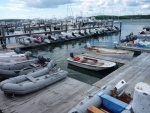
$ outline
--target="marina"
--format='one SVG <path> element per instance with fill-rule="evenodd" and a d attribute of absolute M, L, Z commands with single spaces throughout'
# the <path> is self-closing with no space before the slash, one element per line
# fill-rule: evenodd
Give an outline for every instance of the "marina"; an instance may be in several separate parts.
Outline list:
<path fill-rule="evenodd" d="M 92 98 L 94 93 L 104 89 L 111 84 L 113 87 L 104 93 L 100 91 L 97 97 L 98 99 L 102 99 L 104 104 L 104 98 L 111 97 L 107 101 L 114 103 L 112 96 L 119 95 L 126 92 L 130 95 L 133 105 L 129 102 L 129 108 L 126 108 L 127 104 L 126 103 L 123 112 L 129 112 L 126 110 L 137 110 L 136 104 L 142 101 L 134 98 L 134 95 L 139 94 L 138 90 L 142 90 L 144 95 L 149 95 L 148 92 L 144 92 L 145 87 L 149 88 L 150 80 L 149 76 L 150 64 L 149 60 L 150 56 L 149 52 L 149 48 L 143 48 L 124 46 L 134 40 L 127 40 L 129 32 L 133 32 L 135 35 L 145 25 L 149 24 L 149 20 L 134 20 L 136 21 L 128 20 L 122 20 L 124 21 L 115 23 L 112 21 L 106 20 L 108 21 L 96 21 L 84 23 L 83 21 L 77 22 L 71 25 L 65 22 L 59 21 L 55 23 L 48 23 L 37 24 L 33 27 L 31 23 L 27 25 L 22 25 L 22 27 L 16 27 L 14 23 L 9 26 L 5 25 L 1 25 L 1 41 L 2 41 L 0 50 L 2 51 L 0 58 L 1 62 L 0 91 L 0 113 L 40 113 L 76 113 L 76 111 L 69 111 L 73 108 L 81 102 L 81 105 L 85 103 L 81 101 L 85 98 Z M 91 111 L 93 113 L 97 113 L 100 111 L 104 113 L 99 106 L 94 106 L 93 103 L 89 103 L 89 105 L 82 109 L 85 109 L 84 113 Z M 25 56 L 23 53 L 28 51 L 32 53 L 30 57 Z M 8 32 L 11 28 L 15 28 L 13 33 Z M 86 51 L 82 49 L 86 47 L 88 43 L 89 45 Z M 12 50 L 20 50 L 21 54 L 14 51 Z M 134 94 L 135 86 L 138 93 Z M 110 95 L 111 91 L 117 91 L 117 93 L 115 92 Z M 143 109 L 139 103 L 138 108 Z M 122 87 L 124 82 L 127 87 Z M 22 29 L 21 33 L 16 29 Z M 29 60 L 34 58 L 36 59 L 35 61 Z M 125 39 L 127 42 L 120 42 Z M 139 55 L 134 54 L 138 51 Z M 120 81 L 120 85 L 114 86 L 119 83 Z M 52 62 L 56 60 L 56 64 Z M 147 82 L 147 86 L 143 85 Z M 6 79 L 6 74 L 9 77 Z M 119 99 L 116 98 L 118 103 Z M 20 34 L 14 34 L 18 32 Z M 145 104 L 144 101 L 141 102 Z"/>
<path fill-rule="evenodd" d="M 94 0 L 33 0 L 0 0 L 0 7 L 1 14 L 0 19 L 0 113 L 150 113 L 150 30 L 150 1 L 148 0 Z"/>
<path fill-rule="evenodd" d="M 108 75 L 108 76 L 92 85 L 89 85 L 85 83 L 81 82 L 78 81 L 68 77 L 65 79 L 53 85 L 43 89 L 39 91 L 28 95 L 22 96 L 9 97 L 5 95 L 1 90 L 0 93 L 0 97 L 1 95 L 0 102 L 1 100 L 0 107 L 3 112 L 16 112 L 14 113 L 20 112 L 24 113 L 27 112 L 31 112 L 44 113 L 48 112 L 59 113 L 59 112 L 66 113 L 73 107 L 82 100 L 87 95 L 89 95 L 97 90 L 104 85 L 109 84 L 115 85 L 117 82 L 123 79 L 129 84 L 127 88 L 125 90 L 132 94 L 133 96 L 133 90 L 136 83 L 141 82 L 145 82 L 149 84 L 149 71 L 150 63 L 146 61 L 150 58 L 150 54 L 148 53 L 144 53 L 139 56 L 112 73 Z M 64 92 L 68 92 L 67 94 Z M 141 59 L 143 60 L 138 60 Z"/>

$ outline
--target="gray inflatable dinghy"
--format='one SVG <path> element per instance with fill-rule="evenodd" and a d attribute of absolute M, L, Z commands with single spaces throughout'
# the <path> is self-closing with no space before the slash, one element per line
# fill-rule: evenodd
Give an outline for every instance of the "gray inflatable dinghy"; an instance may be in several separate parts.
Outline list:
<path fill-rule="evenodd" d="M 32 71 L 42 68 L 47 65 L 48 62 L 47 62 L 45 58 L 41 57 L 43 58 L 38 58 L 30 60 L 20 61 L 22 62 L 10 63 L 0 63 L 0 76 L 3 77 L 9 78 L 10 77 L 14 77 L 19 75 L 26 74 L 31 71 Z"/>
<path fill-rule="evenodd" d="M 52 59 L 51 62 L 49 62 L 47 66 L 41 69 L 31 72 L 26 75 L 22 75 L 17 77 L 11 78 L 1 82 L 0 85 L 1 90 L 5 92 L 5 93 L 12 94 L 25 94 L 30 93 L 34 91 L 39 90 L 45 87 L 62 79 L 66 77 L 67 77 L 68 72 L 61 70 L 55 70 L 53 69 L 55 65 L 55 63 Z"/>

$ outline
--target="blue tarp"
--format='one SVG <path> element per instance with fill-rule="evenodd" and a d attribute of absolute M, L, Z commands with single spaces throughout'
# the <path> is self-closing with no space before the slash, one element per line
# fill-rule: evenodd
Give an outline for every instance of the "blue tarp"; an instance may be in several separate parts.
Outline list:
<path fill-rule="evenodd" d="M 107 108 L 114 113 L 120 113 L 129 105 L 121 101 L 106 94 L 104 94 L 99 96 L 102 98 L 102 105 Z"/>

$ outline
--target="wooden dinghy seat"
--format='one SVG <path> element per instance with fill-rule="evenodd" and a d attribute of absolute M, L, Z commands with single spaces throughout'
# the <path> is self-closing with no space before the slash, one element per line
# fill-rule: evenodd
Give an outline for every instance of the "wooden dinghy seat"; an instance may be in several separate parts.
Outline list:
<path fill-rule="evenodd" d="M 82 60 L 79 61 L 82 63 L 87 63 L 93 65 L 95 65 L 98 61 L 97 60 L 85 57 L 84 56 Z"/>
<path fill-rule="evenodd" d="M 105 113 L 105 112 L 99 109 L 94 106 L 90 105 L 92 106 L 90 106 L 86 109 L 92 113 Z"/>
<path fill-rule="evenodd" d="M 32 82 L 34 82 L 35 83 L 37 79 L 31 76 L 26 76 L 26 78 Z"/>

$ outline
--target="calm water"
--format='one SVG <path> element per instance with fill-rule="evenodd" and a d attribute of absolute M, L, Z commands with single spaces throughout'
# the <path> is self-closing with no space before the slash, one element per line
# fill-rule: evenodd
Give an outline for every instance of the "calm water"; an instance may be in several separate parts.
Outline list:
<path fill-rule="evenodd" d="M 67 60 L 66 60 L 69 56 L 70 52 L 72 52 L 75 54 L 81 54 L 82 52 L 80 48 L 83 47 L 88 41 L 91 45 L 104 46 L 112 48 L 114 46 L 113 42 L 119 42 L 119 38 L 120 34 L 118 33 L 116 34 L 105 36 L 92 37 L 84 39 L 75 40 L 63 43 L 50 45 L 36 48 L 32 49 L 29 49 L 36 55 L 41 55 L 47 58 L 50 58 L 56 60 L 57 64 L 57 68 L 60 68 L 69 72 L 69 77 L 76 79 L 89 84 L 92 84 L 104 77 L 108 75 L 108 74 L 112 72 L 117 68 L 112 68 L 107 70 L 99 71 L 93 71 L 80 68 L 72 65 L 68 65 Z M 122 39 L 131 32 L 132 32 L 135 34 L 136 34 L 140 31 L 141 31 L 144 26 L 150 26 L 150 20 L 126 20 L 122 21 L 122 28 L 121 37 Z M 119 23 L 114 23 L 114 25 L 119 27 Z"/>

